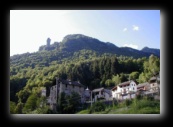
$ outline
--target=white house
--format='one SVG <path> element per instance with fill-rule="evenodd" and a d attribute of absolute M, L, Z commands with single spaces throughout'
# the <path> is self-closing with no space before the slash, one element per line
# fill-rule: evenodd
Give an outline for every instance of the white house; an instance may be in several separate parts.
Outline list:
<path fill-rule="evenodd" d="M 133 81 L 133 80 L 129 80 L 131 81 L 128 81 L 121 83 L 116 86 L 112 88 L 112 97 L 119 100 L 131 98 L 134 98 L 135 96 L 136 90 L 137 92 L 137 87 L 136 82 Z"/>

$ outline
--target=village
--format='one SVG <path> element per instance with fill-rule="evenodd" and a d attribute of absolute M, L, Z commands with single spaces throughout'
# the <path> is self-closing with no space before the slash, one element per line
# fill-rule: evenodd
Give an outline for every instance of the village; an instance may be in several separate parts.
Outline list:
<path fill-rule="evenodd" d="M 106 101 L 114 101 L 112 100 L 122 101 L 128 99 L 132 99 L 136 97 L 137 95 L 146 96 L 151 96 L 155 98 L 153 99 L 157 99 L 160 100 L 160 73 L 159 73 L 150 78 L 151 79 L 147 82 L 141 83 L 142 84 L 137 84 L 134 80 L 130 80 L 125 82 L 123 82 L 115 86 L 111 89 L 105 89 L 104 87 L 91 90 L 87 88 L 78 81 L 64 80 L 56 78 L 56 85 L 52 86 L 50 89 L 50 94 L 47 98 L 47 105 L 49 105 L 50 109 L 56 111 L 57 104 L 57 100 L 61 93 L 63 92 L 67 95 L 71 95 L 72 92 L 75 92 L 79 94 L 81 98 L 80 99 L 81 103 L 87 103 L 91 104 L 99 100 Z M 42 96 L 46 96 L 46 89 L 44 88 L 41 93 Z"/>

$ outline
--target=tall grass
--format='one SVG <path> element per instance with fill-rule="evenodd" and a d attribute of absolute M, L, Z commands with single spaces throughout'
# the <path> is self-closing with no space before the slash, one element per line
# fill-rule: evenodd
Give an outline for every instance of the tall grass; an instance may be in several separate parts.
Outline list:
<path fill-rule="evenodd" d="M 116 113 L 127 114 L 159 114 L 160 112 L 160 101 L 156 100 L 152 100 L 151 98 L 145 97 L 141 99 L 136 98 L 132 100 L 128 106 L 127 107 L 127 103 L 125 100 L 120 106 L 119 104 L 119 108 L 123 108 L 123 107 L 126 109 L 118 112 Z"/>
<path fill-rule="evenodd" d="M 79 114 L 86 114 L 84 113 L 89 114 L 89 113 L 94 114 L 160 114 L 160 101 L 158 100 L 153 100 L 152 98 L 148 97 L 143 97 L 141 98 L 137 98 L 130 100 L 126 100 L 120 103 L 118 103 L 111 105 L 108 106 L 108 105 L 105 107 L 101 109 L 103 110 L 95 110 L 95 109 L 101 107 L 99 106 L 103 104 L 98 103 L 96 107 L 94 107 L 94 112 L 93 109 L 91 112 L 91 110 L 93 107 L 86 110 L 84 110 L 78 113 Z M 97 107 L 98 106 L 100 107 Z"/>

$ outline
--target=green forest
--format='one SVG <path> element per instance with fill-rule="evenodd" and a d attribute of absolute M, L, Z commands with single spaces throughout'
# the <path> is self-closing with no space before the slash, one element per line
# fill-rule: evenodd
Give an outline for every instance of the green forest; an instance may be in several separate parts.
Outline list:
<path fill-rule="evenodd" d="M 49 88 L 55 84 L 55 78 L 70 79 L 74 81 L 80 81 L 82 84 L 90 89 L 98 88 L 100 87 L 111 88 L 120 83 L 129 80 L 134 80 L 138 83 L 142 83 L 148 81 L 152 76 L 160 71 L 160 57 L 153 53 L 147 54 L 147 56 L 139 55 L 130 55 L 132 56 L 121 54 L 122 53 L 117 54 L 112 51 L 111 52 L 107 52 L 100 49 L 94 50 L 96 49 L 85 48 L 87 45 L 84 44 L 85 41 L 79 37 L 75 37 L 80 40 L 83 44 L 73 43 L 66 45 L 68 38 L 65 38 L 61 43 L 56 42 L 49 47 L 44 46 L 40 46 L 39 51 L 32 53 L 27 53 L 16 55 L 10 57 L 10 113 L 19 114 L 34 113 L 39 114 L 43 114 L 50 113 L 48 106 L 46 104 L 46 97 L 41 97 L 41 89 L 46 86 L 46 96 L 49 96 Z M 97 43 L 92 47 L 98 48 Z M 72 39 L 74 42 L 74 38 L 69 38 Z M 88 37 L 88 42 L 90 39 Z M 73 47 L 70 46 L 73 45 Z"/>

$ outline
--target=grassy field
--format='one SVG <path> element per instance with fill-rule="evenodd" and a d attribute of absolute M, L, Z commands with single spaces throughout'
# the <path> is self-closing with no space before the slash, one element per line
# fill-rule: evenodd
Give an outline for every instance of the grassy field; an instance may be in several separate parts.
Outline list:
<path fill-rule="evenodd" d="M 144 99 L 139 99 L 127 100 L 125 101 L 114 105 L 108 106 L 105 105 L 105 108 L 99 111 L 97 111 L 93 110 L 93 107 L 89 107 L 88 109 L 84 110 L 81 111 L 76 114 L 160 114 L 160 101 L 158 100 L 154 100 L 146 98 L 142 98 Z"/>

